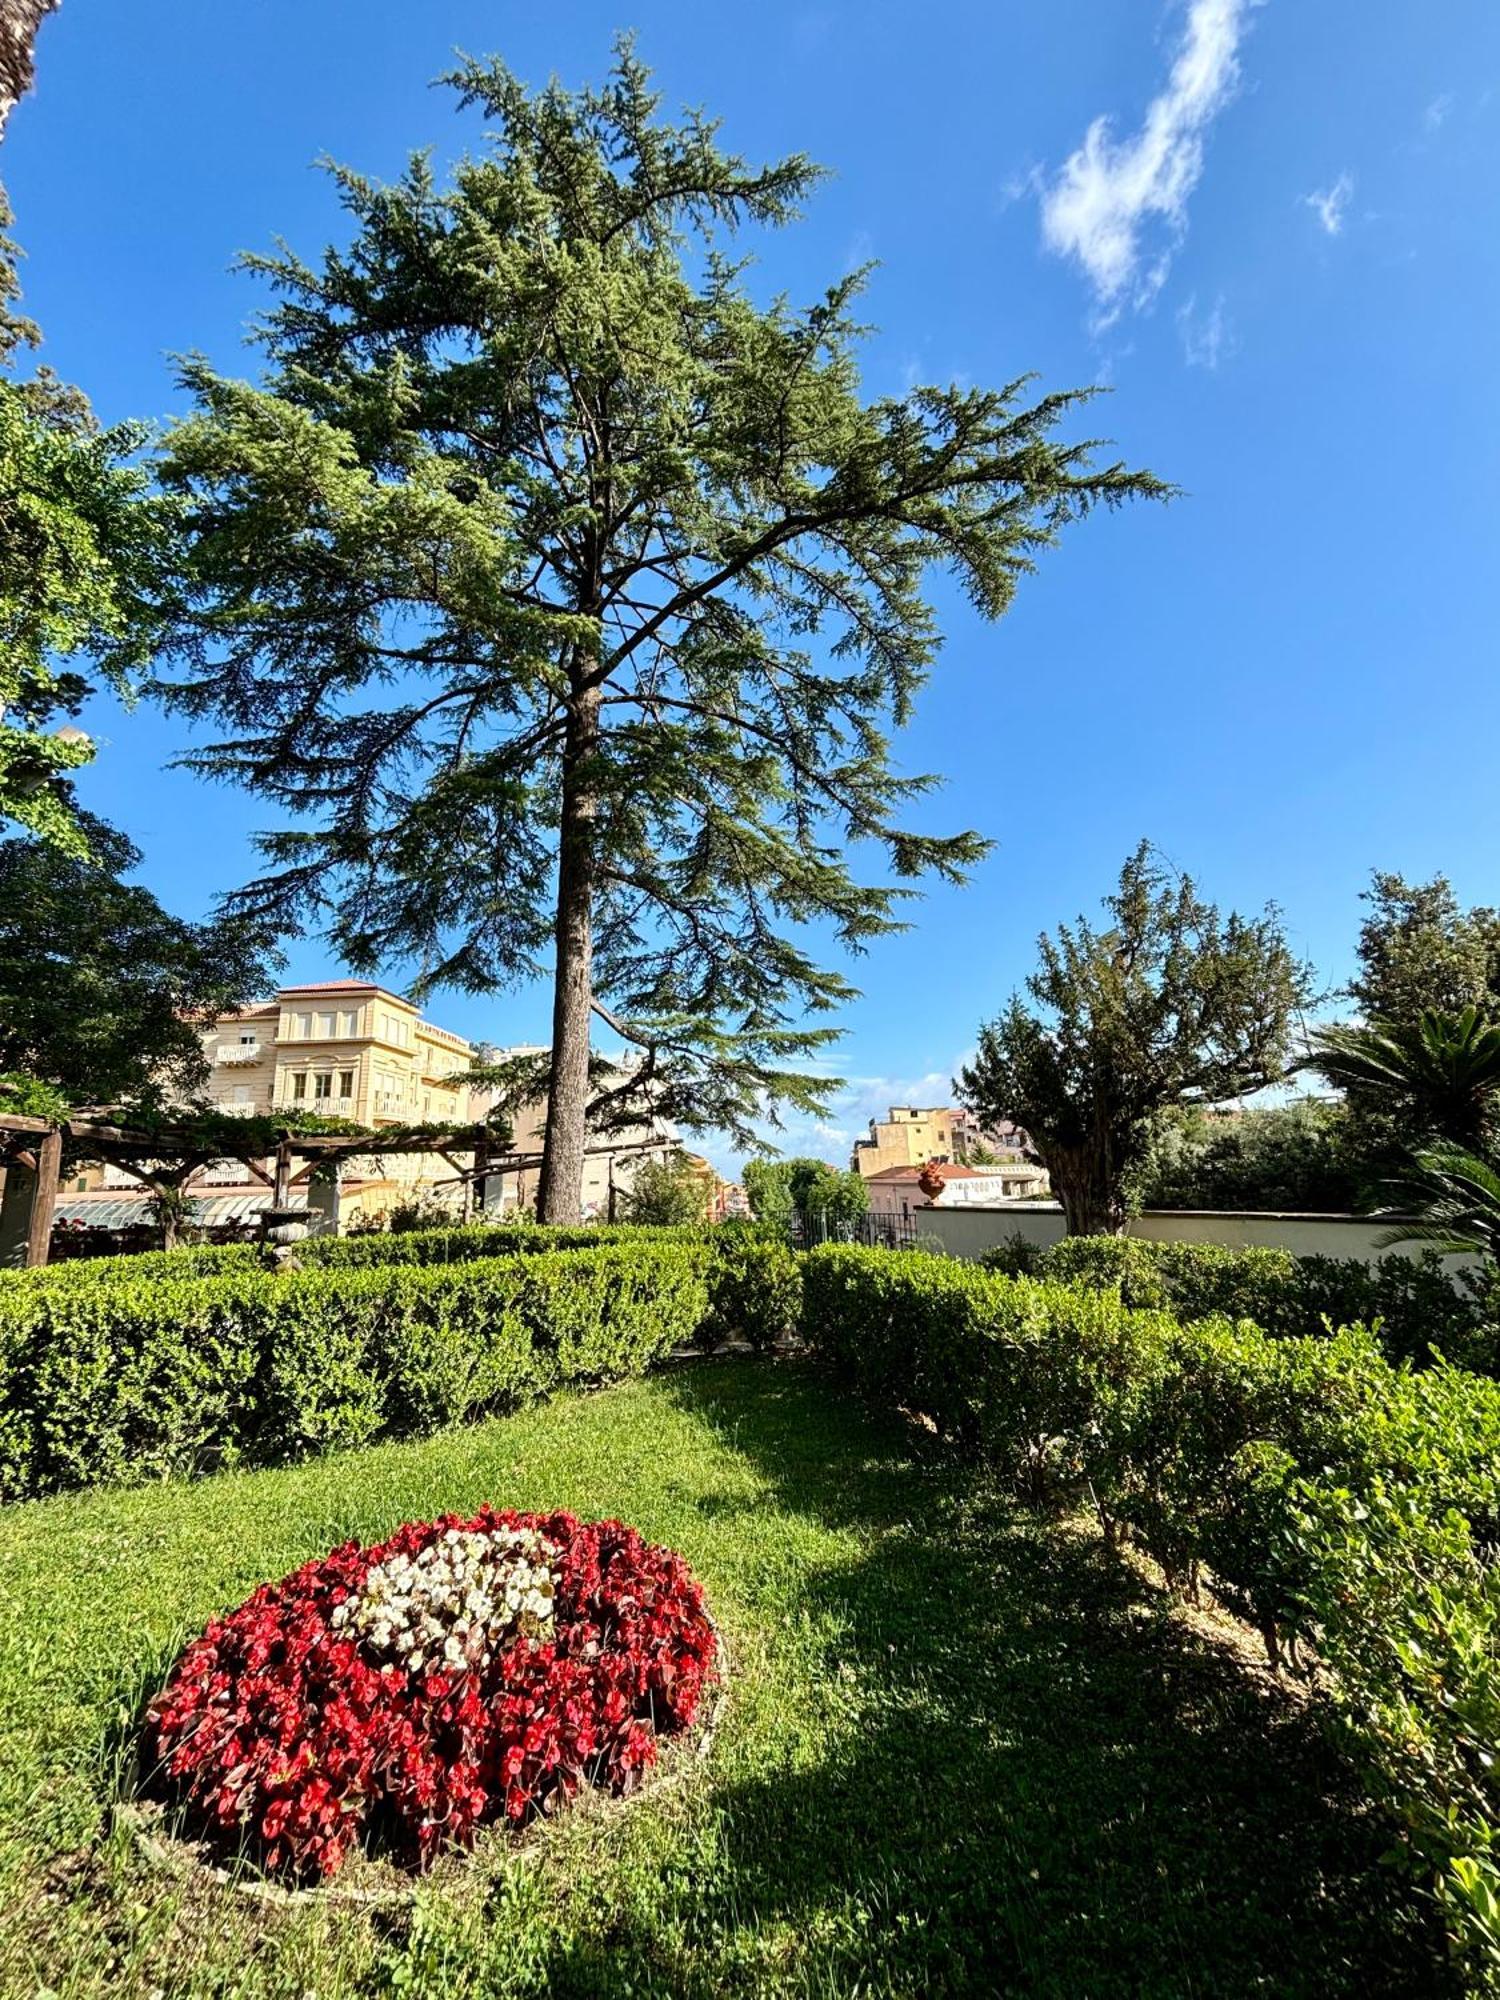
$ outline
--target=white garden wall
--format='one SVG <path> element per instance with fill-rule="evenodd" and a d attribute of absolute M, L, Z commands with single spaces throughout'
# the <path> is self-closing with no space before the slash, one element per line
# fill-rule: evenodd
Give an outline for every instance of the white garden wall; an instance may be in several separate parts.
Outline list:
<path fill-rule="evenodd" d="M 1131 1218 L 1126 1234 L 1148 1240 L 1214 1244 L 1234 1248 L 1277 1247 L 1299 1255 L 1317 1255 L 1374 1262 L 1388 1255 L 1420 1256 L 1422 1246 L 1412 1243 L 1381 1248 L 1380 1241 L 1390 1227 L 1389 1221 L 1342 1215 L 1188 1210 L 1152 1210 Z M 920 1233 L 940 1239 L 951 1256 L 970 1259 L 1017 1236 L 1043 1247 L 1055 1243 L 1065 1234 L 1061 1209 L 1055 1203 L 1027 1202 L 965 1208 L 925 1207 L 913 1209 L 911 1220 Z M 1478 1261 L 1462 1257 L 1445 1260 L 1454 1271 Z"/>

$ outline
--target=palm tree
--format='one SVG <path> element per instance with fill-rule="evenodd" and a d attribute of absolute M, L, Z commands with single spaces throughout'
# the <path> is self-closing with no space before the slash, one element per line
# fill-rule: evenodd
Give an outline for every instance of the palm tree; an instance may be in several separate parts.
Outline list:
<path fill-rule="evenodd" d="M 1295 1067 L 1314 1071 L 1343 1092 L 1384 1098 L 1393 1110 L 1403 1112 L 1420 1137 L 1432 1137 L 1457 1150 L 1473 1154 L 1482 1148 L 1492 1127 L 1500 1088 L 1500 1024 L 1485 1021 L 1472 1005 L 1456 1015 L 1425 1009 L 1414 1027 L 1375 1021 L 1367 1024 L 1331 1026 L 1314 1031 L 1309 1052 Z"/>
<path fill-rule="evenodd" d="M 1492 1163 L 1458 1145 L 1442 1141 L 1418 1151 L 1406 1172 L 1389 1183 L 1392 1196 L 1414 1210 L 1412 1218 L 1398 1224 L 1380 1239 L 1380 1248 L 1408 1241 L 1421 1241 L 1445 1253 L 1475 1253 L 1490 1260 L 1500 1257 L 1500 1173 Z"/>

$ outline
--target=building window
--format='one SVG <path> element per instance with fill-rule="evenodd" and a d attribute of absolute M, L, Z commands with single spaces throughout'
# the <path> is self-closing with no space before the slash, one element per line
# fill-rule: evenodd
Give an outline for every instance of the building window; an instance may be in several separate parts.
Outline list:
<path fill-rule="evenodd" d="M 326 1072 L 320 1072 L 314 1074 L 314 1095 L 317 1100 L 326 1100 L 332 1095 L 332 1073 Z"/>
<path fill-rule="evenodd" d="M 351 1099 L 354 1093 L 354 1082 L 355 1072 L 351 1069 L 339 1071 L 339 1095 L 341 1099 Z"/>
<path fill-rule="evenodd" d="M 241 1031 L 239 1035 L 239 1042 L 241 1046 L 255 1046 L 257 1041 L 257 1033 L 253 1031 Z"/>
<path fill-rule="evenodd" d="M 311 1039 L 313 1017 L 311 1012 L 299 1012 L 290 1016 L 291 1032 L 294 1038 Z"/>
<path fill-rule="evenodd" d="M 342 1016 L 342 1032 L 345 1037 L 356 1037 L 358 1033 L 359 1012 L 352 1009 L 344 1012 Z"/>
<path fill-rule="evenodd" d="M 337 1015 L 334 1010 L 320 1012 L 317 1017 L 317 1030 L 319 1038 L 330 1039 L 335 1037 L 337 1030 Z"/>
<path fill-rule="evenodd" d="M 303 1072 L 295 1072 L 291 1079 L 293 1101 L 300 1101 L 305 1100 L 307 1092 L 307 1074 Z"/>

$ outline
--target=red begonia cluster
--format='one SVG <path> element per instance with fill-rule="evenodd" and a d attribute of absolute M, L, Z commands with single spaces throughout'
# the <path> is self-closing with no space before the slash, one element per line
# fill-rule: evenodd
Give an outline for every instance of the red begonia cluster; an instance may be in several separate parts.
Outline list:
<path fill-rule="evenodd" d="M 388 1542 L 367 1548 L 351 1542 L 252 1597 L 189 1644 L 148 1712 L 149 1746 L 164 1784 L 210 1838 L 246 1847 L 267 1870 L 305 1881 L 329 1877 L 373 1829 L 408 1863 L 424 1867 L 444 1845 L 469 1843 L 477 1827 L 552 1810 L 587 1783 L 621 1794 L 631 1791 L 656 1759 L 658 1739 L 691 1724 L 714 1668 L 716 1645 L 699 1586 L 681 1558 L 615 1521 L 582 1524 L 566 1512 L 541 1516 L 486 1509 L 469 1521 L 454 1516 L 403 1526 Z M 557 1589 L 553 1627 L 545 1637 L 517 1635 L 478 1672 L 425 1669 L 412 1673 L 329 1621 L 336 1607 L 358 1594 L 371 1568 L 393 1555 L 415 1556 L 453 1527 L 465 1531 L 536 1529 L 552 1547 Z"/>

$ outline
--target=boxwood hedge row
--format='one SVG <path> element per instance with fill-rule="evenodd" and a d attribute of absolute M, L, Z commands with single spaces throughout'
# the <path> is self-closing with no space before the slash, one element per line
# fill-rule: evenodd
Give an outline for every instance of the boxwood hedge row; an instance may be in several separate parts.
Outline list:
<path fill-rule="evenodd" d="M 1282 1248 L 1235 1248 L 1115 1237 L 1070 1237 L 1046 1248 L 1018 1242 L 992 1250 L 981 1260 L 987 1269 L 1116 1289 L 1127 1306 L 1167 1310 L 1186 1322 L 1214 1316 L 1252 1320 L 1273 1337 L 1316 1334 L 1326 1326 L 1360 1324 L 1375 1327 L 1388 1358 L 1425 1365 L 1434 1349 L 1465 1366 L 1500 1373 L 1500 1332 L 1484 1290 L 1468 1278 L 1454 1279 L 1433 1252 L 1415 1258 L 1393 1255 L 1368 1264 L 1362 1260 L 1296 1255 Z"/>
<path fill-rule="evenodd" d="M 102 1481 L 129 1481 L 294 1458 L 397 1434 L 411 1434 L 504 1408 L 576 1380 L 603 1380 L 635 1373 L 696 1334 L 710 1312 L 710 1252 L 705 1244 L 640 1241 L 451 1263 L 319 1267 L 272 1274 L 249 1264 L 202 1276 L 157 1270 L 102 1282 L 9 1287 L 0 1292 L 0 1495 L 10 1500 Z"/>
<path fill-rule="evenodd" d="M 1137 1540 L 1183 1585 L 1208 1576 L 1219 1593 L 1259 1625 L 1278 1664 L 1316 1654 L 1353 1748 L 1402 1830 L 1405 1857 L 1441 1900 L 1455 1949 L 1483 1988 L 1500 1988 L 1500 1498 L 1500 1383 L 1441 1363 L 1421 1372 L 1390 1365 L 1367 1330 L 1277 1339 L 1251 1323 L 1211 1317 L 1189 1325 L 1091 1286 L 998 1275 L 943 1260 L 849 1248 L 821 1248 L 804 1259 L 803 1336 L 838 1380 L 873 1402 L 917 1413 L 1039 1501 L 1096 1504 L 1109 1536 Z"/>

